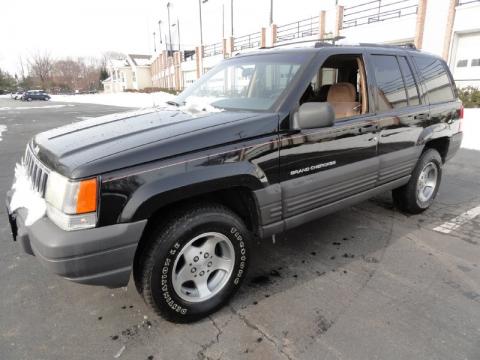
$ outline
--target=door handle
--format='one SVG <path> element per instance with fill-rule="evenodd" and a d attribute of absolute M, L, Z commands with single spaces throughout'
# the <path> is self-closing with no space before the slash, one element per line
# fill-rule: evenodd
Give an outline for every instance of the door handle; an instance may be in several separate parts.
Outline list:
<path fill-rule="evenodd" d="M 379 127 L 378 125 L 366 125 L 368 126 L 364 126 L 360 128 L 359 127 L 359 132 L 362 133 L 366 133 L 378 131 Z"/>
<path fill-rule="evenodd" d="M 418 114 L 414 116 L 414 119 L 417 120 L 428 120 L 429 118 L 429 114 L 427 113 L 420 113 L 422 114 Z"/>

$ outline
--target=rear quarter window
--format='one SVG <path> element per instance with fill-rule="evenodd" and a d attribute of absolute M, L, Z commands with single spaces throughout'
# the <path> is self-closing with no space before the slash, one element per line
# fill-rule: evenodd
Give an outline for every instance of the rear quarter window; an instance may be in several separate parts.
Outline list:
<path fill-rule="evenodd" d="M 428 98 L 431 104 L 453 101 L 455 97 L 454 87 L 446 68 L 443 62 L 438 59 L 422 56 L 414 56 L 414 60 L 416 64 L 420 74 L 424 80 Z"/>

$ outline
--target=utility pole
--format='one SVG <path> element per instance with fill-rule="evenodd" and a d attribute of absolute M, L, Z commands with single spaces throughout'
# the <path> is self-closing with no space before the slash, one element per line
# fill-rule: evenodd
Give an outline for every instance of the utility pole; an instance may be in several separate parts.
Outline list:
<path fill-rule="evenodd" d="M 162 21 L 160 19 L 158 22 L 159 30 L 159 34 L 160 44 L 162 44 L 162 38 L 161 25 Z"/>
<path fill-rule="evenodd" d="M 154 48 L 154 53 L 156 53 L 156 34 L 157 33 L 153 32 L 153 36 Z"/>
<path fill-rule="evenodd" d="M 167 3 L 168 21 L 169 39 L 169 49 L 171 54 L 173 52 L 171 36 L 171 31 L 170 14 L 170 8 L 172 4 L 169 2 Z M 170 55 L 169 53 L 167 56 Z"/>

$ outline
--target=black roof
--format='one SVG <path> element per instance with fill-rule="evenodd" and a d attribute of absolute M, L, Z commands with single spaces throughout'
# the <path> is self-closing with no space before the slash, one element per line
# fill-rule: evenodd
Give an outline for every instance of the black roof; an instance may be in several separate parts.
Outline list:
<path fill-rule="evenodd" d="M 282 53 L 309 53 L 322 51 L 340 50 L 338 49 L 352 50 L 367 49 L 371 51 L 385 51 L 386 53 L 397 52 L 405 53 L 406 52 L 413 52 L 424 55 L 440 58 L 440 57 L 434 54 L 426 53 L 419 50 L 412 44 L 398 45 L 367 43 L 361 43 L 353 45 L 349 44 L 333 44 L 328 42 L 314 41 L 308 40 L 310 41 L 302 41 L 282 44 L 272 47 L 262 48 L 257 51 L 246 53 L 238 53 L 233 57 L 241 57 L 254 55 Z M 299 45 L 296 47 L 286 47 L 289 46 L 294 46 Z"/>

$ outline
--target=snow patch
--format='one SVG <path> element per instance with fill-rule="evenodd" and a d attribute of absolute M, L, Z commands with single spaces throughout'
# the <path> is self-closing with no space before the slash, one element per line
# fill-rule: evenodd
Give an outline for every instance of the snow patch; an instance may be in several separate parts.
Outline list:
<path fill-rule="evenodd" d="M 13 193 L 9 207 L 11 212 L 24 207 L 27 211 L 27 216 L 25 220 L 25 225 L 30 226 L 45 215 L 46 211 L 46 202 L 37 191 L 34 190 L 28 177 L 25 165 L 17 163 L 15 169 L 15 178 L 12 187 Z"/>
<path fill-rule="evenodd" d="M 480 150 L 480 108 L 471 109 L 469 108 L 464 110 L 463 131 L 463 138 L 461 147 L 464 148 L 474 150 Z"/>
<path fill-rule="evenodd" d="M 7 126 L 5 125 L 0 124 L 0 141 L 2 141 L 2 133 L 7 131 Z"/>
<path fill-rule="evenodd" d="M 164 105 L 166 101 L 174 99 L 174 95 L 163 92 L 157 92 L 148 94 L 146 93 L 134 93 L 125 92 L 121 93 L 110 93 L 88 94 L 66 95 L 52 95 L 50 100 L 58 102 L 81 103 L 106 105 L 124 107 L 142 108 L 153 107 L 160 105 Z"/>
<path fill-rule="evenodd" d="M 190 115 L 194 117 L 197 115 L 202 115 L 206 113 L 215 113 L 224 111 L 224 109 L 218 108 L 211 105 L 211 102 L 220 100 L 217 98 L 195 97 L 192 96 L 187 98 L 185 105 L 180 106 L 178 109 L 179 110 Z"/>

